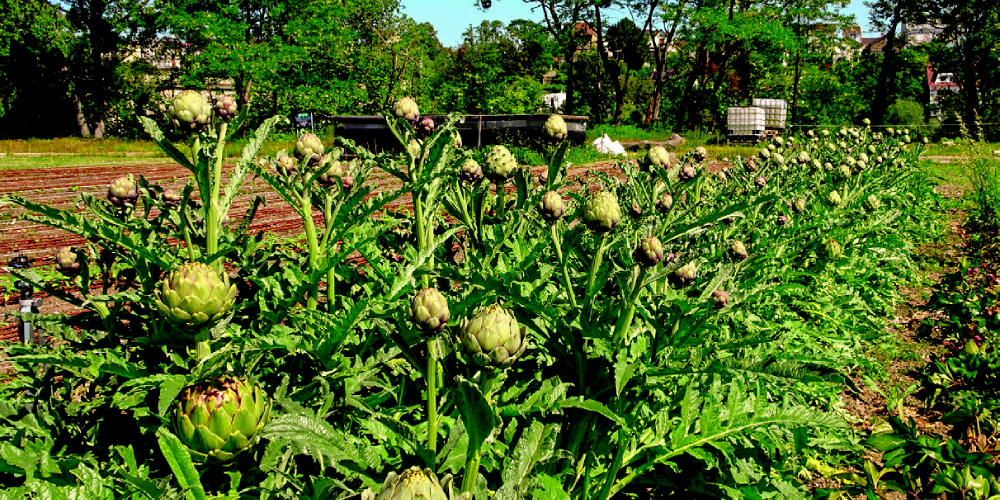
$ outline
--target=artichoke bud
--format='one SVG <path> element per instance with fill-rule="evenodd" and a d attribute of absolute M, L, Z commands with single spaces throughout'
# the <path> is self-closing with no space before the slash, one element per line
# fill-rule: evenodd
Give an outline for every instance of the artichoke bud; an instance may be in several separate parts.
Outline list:
<path fill-rule="evenodd" d="M 867 127 L 871 125 L 871 120 L 868 118 L 864 118 L 862 122 L 863 124 L 863 125 Z"/>
<path fill-rule="evenodd" d="M 645 267 L 651 267 L 655 266 L 663 260 L 664 254 L 664 250 L 662 244 L 659 239 L 651 235 L 646 235 L 639 243 L 634 251 L 633 256 L 637 263 Z"/>
<path fill-rule="evenodd" d="M 217 117 L 224 122 L 227 122 L 236 116 L 238 111 L 238 107 L 234 98 L 229 95 L 223 95 L 216 100 L 215 107 L 215 112 Z"/>
<path fill-rule="evenodd" d="M 694 281 L 697 277 L 697 267 L 693 261 L 675 270 L 674 276 L 683 286 Z"/>
<path fill-rule="evenodd" d="M 867 197 L 866 202 L 868 208 L 872 211 L 878 211 L 881 207 L 881 203 L 877 196 L 872 194 Z"/>
<path fill-rule="evenodd" d="M 805 211 L 807 207 L 806 199 L 801 198 L 794 200 L 793 207 L 793 211 L 797 213 L 801 213 Z"/>
<path fill-rule="evenodd" d="M 308 164 L 316 164 L 325 150 L 325 148 L 318 136 L 312 133 L 305 133 L 300 137 L 296 143 L 294 151 L 295 156 L 300 160 L 306 159 Z"/>
<path fill-rule="evenodd" d="M 200 93 L 192 90 L 186 90 L 175 95 L 167 109 L 167 116 L 175 128 L 185 131 L 197 133 L 206 128 L 211 118 L 212 108 Z"/>
<path fill-rule="evenodd" d="M 467 319 L 463 321 L 460 340 L 466 351 L 477 365 L 484 367 L 501 368 L 509 366 L 521 356 L 527 347 L 525 326 L 519 326 L 517 320 L 510 312 L 505 310 L 498 304 L 492 304 L 478 312 L 471 320 Z"/>
<path fill-rule="evenodd" d="M 501 183 L 510 177 L 517 167 L 516 159 L 506 147 L 502 145 L 494 145 L 487 154 L 485 172 L 486 176 L 495 182 Z"/>
<path fill-rule="evenodd" d="M 776 163 L 780 165 L 782 165 L 785 163 L 785 159 L 783 155 L 779 153 L 775 152 L 772 156 L 772 160 Z"/>
<path fill-rule="evenodd" d="M 419 119 L 415 127 L 417 133 L 423 136 L 430 136 L 433 132 L 435 128 L 435 123 L 433 119 L 428 116 L 424 116 Z"/>
<path fill-rule="evenodd" d="M 168 188 L 163 191 L 161 198 L 165 206 L 169 208 L 174 208 L 180 205 L 182 199 L 182 195 L 174 189 L 170 189 Z"/>
<path fill-rule="evenodd" d="M 725 308 L 729 301 L 729 295 L 727 291 L 721 290 L 717 290 L 712 293 L 712 297 L 714 301 L 714 308 L 719 309 Z"/>
<path fill-rule="evenodd" d="M 796 157 L 796 162 L 800 164 L 800 165 L 804 165 L 810 163 L 811 159 L 808 153 L 804 151 L 801 151 Z"/>
<path fill-rule="evenodd" d="M 612 193 L 605 191 L 599 191 L 590 196 L 583 206 L 583 218 L 586 225 L 594 232 L 607 232 L 613 230 L 619 223 L 621 219 L 621 211 L 617 199 Z"/>
<path fill-rule="evenodd" d="M 424 288 L 415 296 L 411 304 L 410 311 L 410 319 L 420 330 L 431 332 L 437 332 L 443 330 L 450 318 L 450 314 L 447 300 L 440 292 L 433 288 Z"/>
<path fill-rule="evenodd" d="M 410 137 L 407 147 L 407 151 L 412 157 L 417 158 L 419 157 L 423 145 L 421 141 Z"/>
<path fill-rule="evenodd" d="M 81 260 L 85 258 L 78 250 L 67 246 L 60 248 L 55 257 L 55 269 L 65 276 L 71 277 L 77 275 L 81 269 Z"/>
<path fill-rule="evenodd" d="M 470 184 L 473 184 L 483 179 L 484 175 L 483 170 L 477 161 L 468 157 L 461 165 L 458 172 L 459 179 Z"/>
<path fill-rule="evenodd" d="M 467 500 L 472 497 L 470 493 L 464 493 L 454 498 L 449 498 L 451 487 L 452 476 L 447 474 L 440 484 L 431 469 L 421 469 L 417 467 L 411 467 L 400 475 L 390 471 L 385 480 L 379 496 L 372 495 L 367 497 L 376 500 Z"/>
<path fill-rule="evenodd" d="M 282 154 L 277 157 L 275 168 L 279 174 L 285 177 L 294 177 L 297 171 L 297 164 L 294 158 L 284 154 Z"/>
<path fill-rule="evenodd" d="M 355 181 L 352 175 L 344 175 L 341 179 L 341 187 L 344 192 L 348 192 L 352 190 L 355 186 Z"/>
<path fill-rule="evenodd" d="M 707 151 L 704 147 L 700 146 L 694 149 L 693 155 L 694 159 L 698 162 L 702 162 L 706 160 L 708 155 Z"/>
<path fill-rule="evenodd" d="M 772 144 L 776 146 L 776 147 L 780 147 L 784 146 L 784 139 L 780 136 L 775 136 L 772 140 Z"/>
<path fill-rule="evenodd" d="M 760 150 L 759 155 L 760 158 L 766 160 L 770 158 L 771 156 L 771 150 L 766 148 Z"/>
<path fill-rule="evenodd" d="M 173 425 L 176 435 L 190 451 L 195 462 L 204 462 L 210 458 L 226 462 L 257 442 L 257 435 L 269 419 L 271 402 L 258 384 L 251 385 L 247 380 L 227 375 L 185 388 L 173 412 Z"/>
<path fill-rule="evenodd" d="M 728 179 L 728 175 L 727 171 L 724 169 L 718 172 L 717 175 L 720 182 L 726 182 Z"/>
<path fill-rule="evenodd" d="M 648 150 L 646 155 L 643 160 L 638 163 L 642 171 L 649 172 L 656 168 L 669 168 L 671 161 L 670 154 L 663 146 L 654 146 Z"/>
<path fill-rule="evenodd" d="M 221 276 L 208 265 L 198 262 L 194 262 L 181 265 L 162 281 L 160 286 L 155 292 L 154 304 L 166 318 L 179 323 L 195 325 L 220 319 L 231 309 L 235 301 L 236 287 L 230 284 L 228 276 L 223 273 Z"/>
<path fill-rule="evenodd" d="M 638 219 L 642 217 L 642 210 L 638 202 L 634 202 L 630 209 L 629 215 L 634 219 Z"/>
<path fill-rule="evenodd" d="M 847 164 L 842 164 L 837 168 L 837 173 L 840 178 L 846 179 L 851 176 L 851 169 Z"/>
<path fill-rule="evenodd" d="M 832 205 L 837 206 L 842 203 L 842 199 L 840 195 L 837 191 L 831 191 L 827 198 Z"/>
<path fill-rule="evenodd" d="M 420 114 L 417 104 L 411 97 L 403 97 L 396 102 L 393 106 L 392 111 L 396 117 L 405 119 L 411 121 L 416 121 Z"/>
<path fill-rule="evenodd" d="M 566 139 L 568 132 L 567 126 L 563 118 L 560 115 L 555 114 L 550 115 L 543 126 L 543 130 L 546 135 L 553 140 L 558 141 Z"/>
<path fill-rule="evenodd" d="M 843 254 L 843 250 L 841 245 L 835 240 L 830 239 L 824 242 L 824 251 L 828 259 L 833 260 L 839 259 Z"/>
<path fill-rule="evenodd" d="M 662 213 L 668 213 L 672 207 L 674 201 L 671 193 L 666 192 L 657 200 L 656 205 L 657 209 Z"/>
<path fill-rule="evenodd" d="M 778 215 L 776 220 L 776 224 L 780 226 L 785 226 L 788 222 L 788 217 L 785 215 Z"/>
<path fill-rule="evenodd" d="M 758 169 L 756 161 L 753 157 L 747 157 L 744 163 L 744 169 L 749 173 L 755 173 Z"/>
<path fill-rule="evenodd" d="M 562 218 L 566 209 L 563 199 L 556 191 L 547 191 L 543 196 L 539 206 L 538 211 L 542 218 L 549 222 L 553 222 Z"/>
<path fill-rule="evenodd" d="M 755 180 L 755 185 L 756 185 L 758 189 L 762 189 L 766 187 L 768 181 L 766 177 L 760 176 L 758 176 Z"/>
<path fill-rule="evenodd" d="M 115 206 L 119 207 L 127 205 L 134 205 L 139 196 L 139 192 L 138 185 L 133 177 L 130 173 L 129 175 L 117 178 L 109 186 L 107 196 L 108 200 Z"/>
<path fill-rule="evenodd" d="M 681 168 L 679 172 L 678 177 L 681 181 L 685 182 L 693 180 L 697 174 L 697 169 L 691 164 L 686 164 Z"/>
<path fill-rule="evenodd" d="M 731 243 L 729 249 L 730 255 L 735 259 L 739 260 L 743 260 L 748 257 L 748 253 L 745 245 L 742 241 L 736 240 Z"/>
<path fill-rule="evenodd" d="M 329 154 L 325 154 L 320 157 L 317 168 L 321 173 L 317 178 L 317 182 L 321 185 L 328 187 L 334 186 L 338 178 L 343 178 L 345 174 L 343 164 L 338 160 L 331 161 Z"/>

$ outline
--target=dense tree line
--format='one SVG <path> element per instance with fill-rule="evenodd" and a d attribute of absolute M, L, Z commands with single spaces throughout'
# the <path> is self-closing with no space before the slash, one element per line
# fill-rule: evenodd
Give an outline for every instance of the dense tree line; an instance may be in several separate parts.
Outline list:
<path fill-rule="evenodd" d="M 0 133 L 2 137 L 140 135 L 135 115 L 156 114 L 171 90 L 206 87 L 235 94 L 241 102 L 251 101 L 256 119 L 308 109 L 322 115 L 378 113 L 401 95 L 415 96 L 429 112 L 520 113 L 539 111 L 544 93 L 566 92 L 565 113 L 590 115 L 591 121 L 705 130 L 724 130 L 726 107 L 749 104 L 753 97 L 788 99 L 791 119 L 795 124 L 841 124 L 870 118 L 877 123 L 899 121 L 901 109 L 919 105 L 924 116 L 931 116 L 924 84 L 926 64 L 954 74 L 964 90 L 944 101 L 945 120 L 960 115 L 966 123 L 1000 121 L 997 48 L 1000 6 L 990 0 L 874 0 L 870 2 L 873 24 L 887 34 L 884 54 L 865 51 L 842 35 L 849 21 L 838 15 L 842 0 L 498 0 L 530 3 L 542 21 L 485 22 L 468 28 L 458 49 L 442 47 L 431 25 L 417 23 L 403 14 L 397 0 L 0 0 Z M 939 23 L 945 30 L 931 44 L 909 45 L 901 34 L 902 24 Z"/>

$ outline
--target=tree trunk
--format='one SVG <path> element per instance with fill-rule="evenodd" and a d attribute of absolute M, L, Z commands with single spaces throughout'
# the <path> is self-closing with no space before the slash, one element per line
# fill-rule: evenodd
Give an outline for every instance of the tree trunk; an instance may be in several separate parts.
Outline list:
<path fill-rule="evenodd" d="M 872 121 L 879 125 L 884 124 L 886 111 L 890 103 L 888 102 L 891 95 L 895 94 L 896 64 L 897 55 L 896 48 L 896 30 L 902 20 L 903 8 L 903 2 L 899 1 L 896 5 L 886 38 L 882 64 L 872 109 Z"/>
<path fill-rule="evenodd" d="M 81 137 L 87 138 L 91 138 L 91 132 L 84 113 L 81 101 L 76 93 L 73 93 L 71 98 L 76 112 L 75 118 L 80 131 Z"/>

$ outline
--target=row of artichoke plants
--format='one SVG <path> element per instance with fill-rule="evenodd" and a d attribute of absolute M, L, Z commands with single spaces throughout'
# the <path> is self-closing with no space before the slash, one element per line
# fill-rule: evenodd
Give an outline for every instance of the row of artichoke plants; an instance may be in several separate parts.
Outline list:
<path fill-rule="evenodd" d="M 168 108 L 169 122 L 189 144 L 187 153 L 174 146 L 151 119 L 142 119 L 151 138 L 195 179 L 177 193 L 129 175 L 112 183 L 106 197 L 82 194 L 75 210 L 60 210 L 14 196 L 4 200 L 32 211 L 28 218 L 86 237 L 89 246 L 60 251 L 56 267 L 76 280 L 77 292 L 48 291 L 93 313 L 67 317 L 31 317 L 54 340 L 45 346 L 10 346 L 6 353 L 18 372 L 0 388 L 0 480 L 6 497 L 77 495 L 93 498 L 500 498 L 607 498 L 651 491 L 732 498 L 802 495 L 801 464 L 817 453 L 851 449 L 857 441 L 832 403 L 892 304 L 894 283 L 913 277 L 912 241 L 925 236 L 934 198 L 929 181 L 915 165 L 919 151 L 901 134 L 852 129 L 831 136 L 772 142 L 754 158 L 735 159 L 730 168 L 710 173 L 702 147 L 678 156 L 653 147 L 637 162 L 618 162 L 617 173 L 568 178 L 566 124 L 553 115 L 544 126 L 550 163 L 540 176 L 519 165 L 503 145 L 482 152 L 463 149 L 455 115 L 440 123 L 421 115 L 412 99 L 399 100 L 386 120 L 402 151 L 375 154 L 343 139 L 334 148 L 305 133 L 291 150 L 261 156 L 260 146 L 281 117 L 269 119 L 255 132 L 236 164 L 223 175 L 223 145 L 246 117 L 227 96 L 210 105 L 197 92 L 183 92 Z M 306 234 L 290 245 L 246 232 L 263 198 L 258 198 L 238 221 L 228 219 L 232 202 L 250 175 L 262 177 L 302 218 Z M 378 170 L 398 178 L 397 187 L 377 190 L 368 176 Z M 38 276 L 27 270 L 21 275 L 45 288 Z"/>

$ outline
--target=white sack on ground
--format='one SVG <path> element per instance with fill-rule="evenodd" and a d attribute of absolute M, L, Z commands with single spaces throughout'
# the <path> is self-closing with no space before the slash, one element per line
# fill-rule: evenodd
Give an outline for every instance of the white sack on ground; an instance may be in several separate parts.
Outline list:
<path fill-rule="evenodd" d="M 603 154 L 626 155 L 625 148 L 621 145 L 619 141 L 612 141 L 606 133 L 603 137 L 597 139 L 592 143 L 597 151 Z"/>

